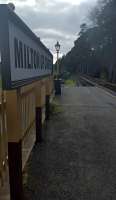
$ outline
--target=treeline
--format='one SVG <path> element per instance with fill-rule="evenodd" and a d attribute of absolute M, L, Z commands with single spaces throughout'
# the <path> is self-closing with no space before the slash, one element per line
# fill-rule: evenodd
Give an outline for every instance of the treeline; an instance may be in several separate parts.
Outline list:
<path fill-rule="evenodd" d="M 92 23 L 88 25 L 85 23 L 80 26 L 80 32 L 78 36 L 78 37 L 74 43 L 74 47 L 59 61 L 60 65 L 60 69 L 68 71 L 71 73 L 83 73 L 88 74 L 92 76 L 100 77 L 102 76 L 107 79 L 107 80 L 112 82 L 116 82 L 116 0 L 99 0 L 99 2 L 92 12 L 91 13 L 89 17 L 90 18 Z"/>

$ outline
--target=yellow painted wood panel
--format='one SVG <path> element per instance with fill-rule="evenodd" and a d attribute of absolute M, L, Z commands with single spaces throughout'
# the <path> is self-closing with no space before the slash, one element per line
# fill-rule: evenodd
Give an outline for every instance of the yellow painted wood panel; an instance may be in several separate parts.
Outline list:
<path fill-rule="evenodd" d="M 12 91 L 7 91 L 6 94 L 6 112 L 7 124 L 8 140 L 10 142 L 19 142 L 19 141 L 21 138 L 21 121 L 20 116 L 19 95 L 17 94 L 17 90 L 10 90 Z"/>

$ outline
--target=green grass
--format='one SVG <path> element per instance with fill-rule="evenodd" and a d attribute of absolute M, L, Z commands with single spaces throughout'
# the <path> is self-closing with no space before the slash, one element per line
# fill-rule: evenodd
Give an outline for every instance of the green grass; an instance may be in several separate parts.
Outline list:
<path fill-rule="evenodd" d="M 69 80 L 65 80 L 65 85 L 70 86 L 75 86 L 76 85 L 76 81 L 71 79 L 67 79 Z"/>
<path fill-rule="evenodd" d="M 62 111 L 62 107 L 55 99 L 50 105 L 50 113 L 53 114 L 57 114 L 62 112 L 63 110 Z"/>

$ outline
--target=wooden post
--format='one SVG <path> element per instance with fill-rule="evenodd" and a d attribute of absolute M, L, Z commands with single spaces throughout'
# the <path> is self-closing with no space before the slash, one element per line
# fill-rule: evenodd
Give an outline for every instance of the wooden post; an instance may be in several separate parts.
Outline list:
<path fill-rule="evenodd" d="M 46 113 L 45 112 L 46 120 L 49 120 L 50 118 L 50 95 L 46 95 L 46 109 L 45 111 Z"/>
<path fill-rule="evenodd" d="M 36 143 L 41 143 L 42 141 L 42 108 L 40 107 L 36 107 Z"/>
<path fill-rule="evenodd" d="M 43 122 L 42 117 L 42 111 L 45 104 L 45 88 L 44 81 L 39 81 L 36 86 L 36 143 L 41 143 L 43 141 L 42 134 L 42 120 Z"/>
<path fill-rule="evenodd" d="M 53 81 L 52 77 L 49 77 L 46 81 L 46 114 L 45 112 L 46 116 L 46 120 L 49 120 L 50 118 L 50 95 L 52 94 L 53 86 Z"/>
<path fill-rule="evenodd" d="M 22 177 L 22 145 L 21 141 L 17 142 L 9 142 L 8 145 L 8 150 L 9 166 L 9 173 L 10 189 L 10 196 L 11 200 L 22 200 L 23 198 L 23 194 Z"/>
<path fill-rule="evenodd" d="M 8 150 L 9 172 L 10 190 L 10 196 L 11 200 L 21 200 L 23 199 L 22 172 L 22 149 L 21 132 L 21 128 L 20 109 L 20 100 L 18 90 L 14 90 L 10 91 L 7 91 L 6 94 L 6 112 L 7 120 L 8 138 Z"/>

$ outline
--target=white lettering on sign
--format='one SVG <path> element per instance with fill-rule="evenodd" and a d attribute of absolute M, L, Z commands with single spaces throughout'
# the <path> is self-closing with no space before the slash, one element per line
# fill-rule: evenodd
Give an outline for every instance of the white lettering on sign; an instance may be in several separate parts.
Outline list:
<path fill-rule="evenodd" d="M 51 73 L 52 64 L 52 60 L 50 55 L 40 46 L 32 39 L 27 35 L 17 26 L 13 23 L 10 20 L 9 22 L 9 41 L 10 53 L 10 57 L 11 77 L 11 81 L 14 81 L 25 80 L 29 78 L 38 77 L 43 75 L 47 75 Z"/>

